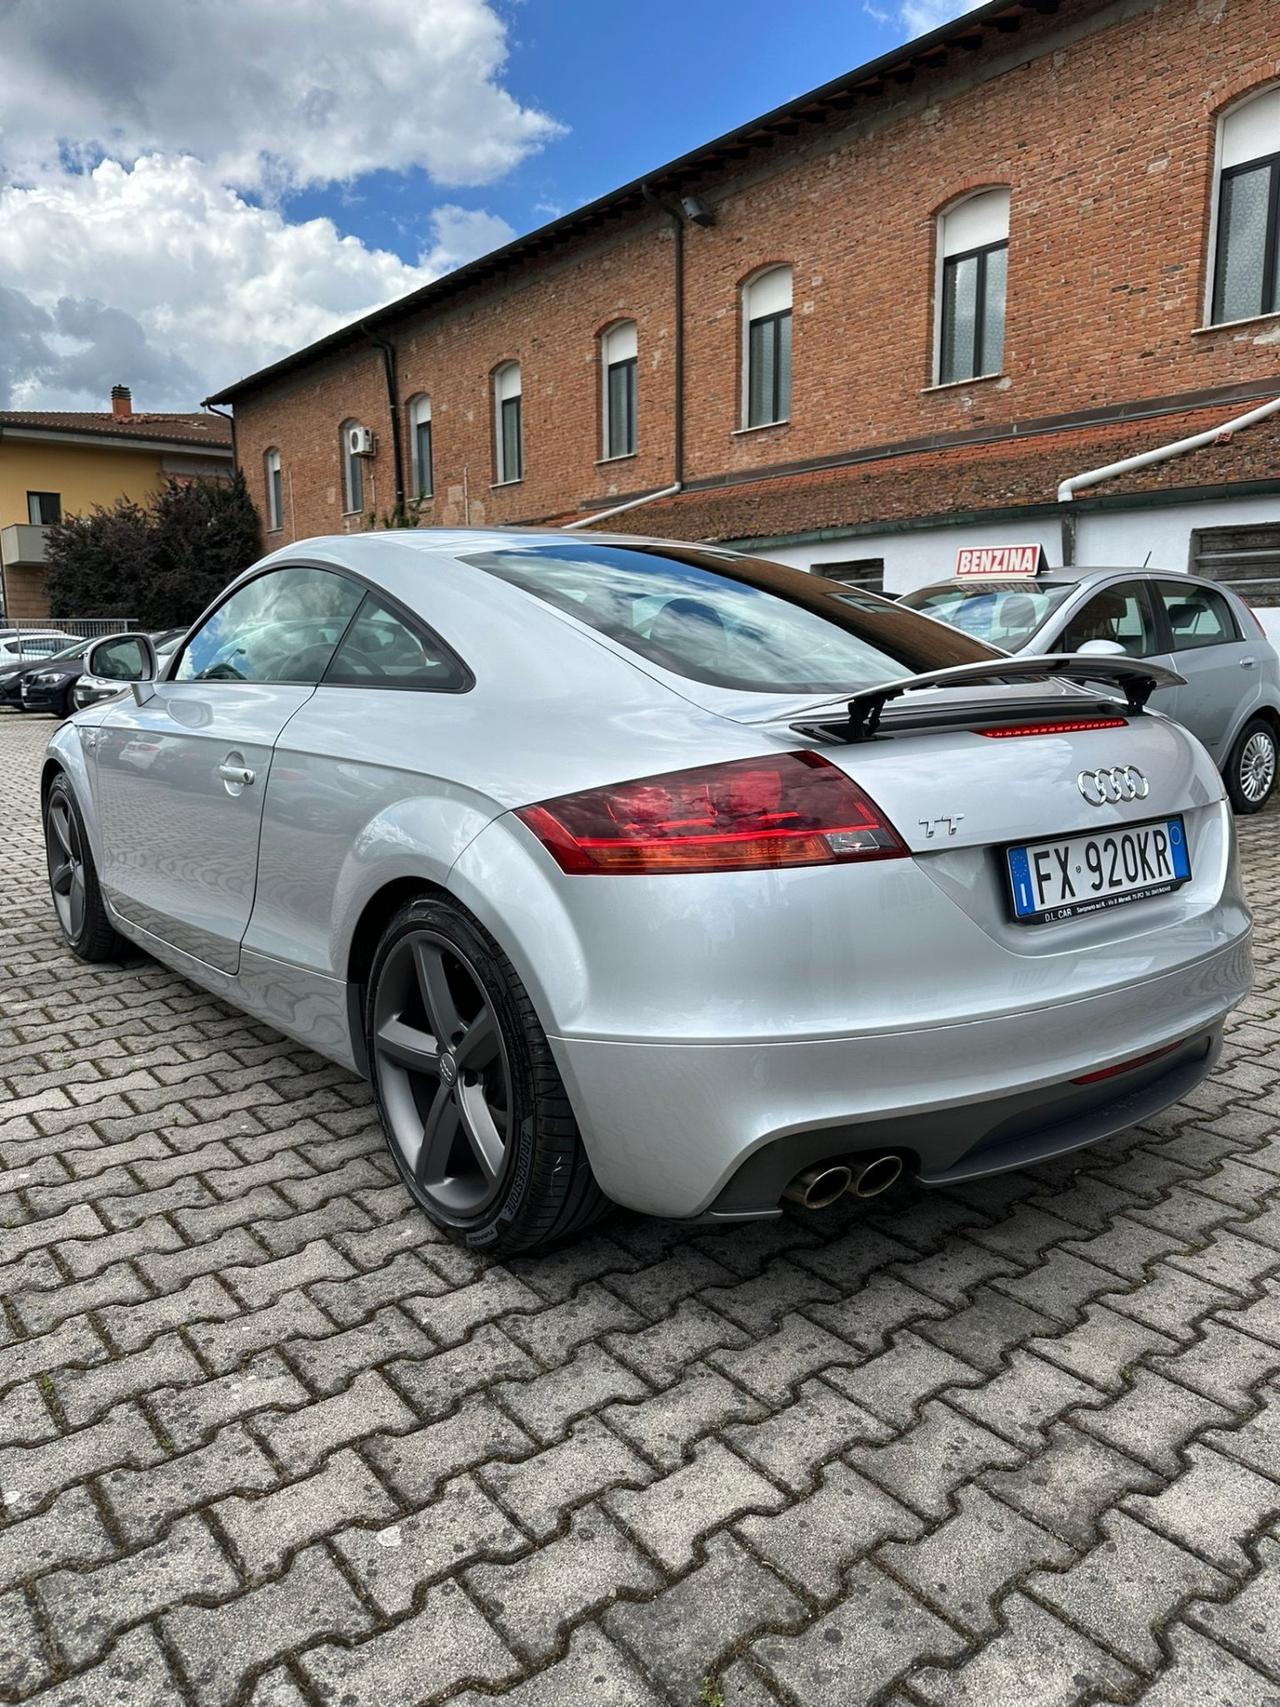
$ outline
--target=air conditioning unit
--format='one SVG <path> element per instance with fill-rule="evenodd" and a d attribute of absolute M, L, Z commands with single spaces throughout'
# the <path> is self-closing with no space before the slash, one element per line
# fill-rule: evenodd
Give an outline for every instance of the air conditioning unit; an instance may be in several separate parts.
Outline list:
<path fill-rule="evenodd" d="M 353 456 L 370 457 L 376 455 L 376 438 L 372 429 L 361 426 L 354 426 L 348 429 L 347 440 L 348 453 Z"/>

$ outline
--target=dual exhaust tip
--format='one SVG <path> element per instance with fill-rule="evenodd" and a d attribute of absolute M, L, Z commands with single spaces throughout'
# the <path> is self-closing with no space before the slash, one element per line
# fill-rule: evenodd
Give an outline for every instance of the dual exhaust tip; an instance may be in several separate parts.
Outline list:
<path fill-rule="evenodd" d="M 901 1156 L 889 1153 L 852 1164 L 819 1164 L 801 1171 L 784 1190 L 783 1197 L 808 1209 L 815 1210 L 829 1206 L 847 1191 L 858 1198 L 871 1198 L 879 1195 L 894 1185 L 904 1172 Z"/>

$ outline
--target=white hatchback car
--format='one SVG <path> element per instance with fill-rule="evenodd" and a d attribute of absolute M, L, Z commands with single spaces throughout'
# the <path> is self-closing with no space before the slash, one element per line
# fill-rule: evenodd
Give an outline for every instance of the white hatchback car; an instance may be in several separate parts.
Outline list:
<path fill-rule="evenodd" d="M 1149 569 L 1065 568 L 1025 580 L 948 580 L 903 595 L 899 603 L 1010 652 L 1037 654 L 1062 652 L 1146 658 L 1183 676 L 1180 686 L 1155 690 L 1149 703 L 1187 726 L 1204 744 L 1223 774 L 1235 811 L 1249 814 L 1263 809 L 1276 786 L 1280 727 L 1280 660 L 1256 612 L 1230 588 L 1186 574 Z"/>

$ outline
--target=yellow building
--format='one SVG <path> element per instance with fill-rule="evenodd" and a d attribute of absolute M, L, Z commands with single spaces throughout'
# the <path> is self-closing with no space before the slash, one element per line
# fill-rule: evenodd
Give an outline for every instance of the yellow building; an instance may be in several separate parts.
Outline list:
<path fill-rule="evenodd" d="M 0 411 L 0 618 L 16 622 L 49 616 L 45 587 L 45 540 L 50 523 L 123 498 L 144 501 L 170 478 L 230 477 L 234 463 L 229 420 L 210 413 L 172 414 L 134 413 L 129 388 L 115 386 L 110 413 Z"/>

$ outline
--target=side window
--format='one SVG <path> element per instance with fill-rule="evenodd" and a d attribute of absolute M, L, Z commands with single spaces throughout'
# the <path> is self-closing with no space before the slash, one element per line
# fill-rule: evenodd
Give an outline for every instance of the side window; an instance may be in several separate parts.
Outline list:
<path fill-rule="evenodd" d="M 367 594 L 325 674 L 324 685 L 456 692 L 467 685 L 466 675 L 457 661 L 442 644 L 412 628 L 372 594 Z"/>
<path fill-rule="evenodd" d="M 321 569 L 283 568 L 257 577 L 227 598 L 192 636 L 183 649 L 170 679 L 176 681 L 316 684 L 320 680 L 362 596 L 362 589 L 342 576 Z"/>
<path fill-rule="evenodd" d="M 1240 637 L 1234 618 L 1224 597 L 1214 589 L 1197 585 L 1161 582 L 1157 590 L 1172 629 L 1174 650 L 1179 651 L 1237 642 Z"/>
<path fill-rule="evenodd" d="M 1155 628 L 1145 590 L 1141 583 L 1128 583 L 1106 588 L 1094 596 L 1069 620 L 1055 649 L 1062 652 L 1077 652 L 1089 640 L 1104 640 L 1118 643 L 1130 657 L 1141 657 L 1157 652 L 1158 646 Z"/>

